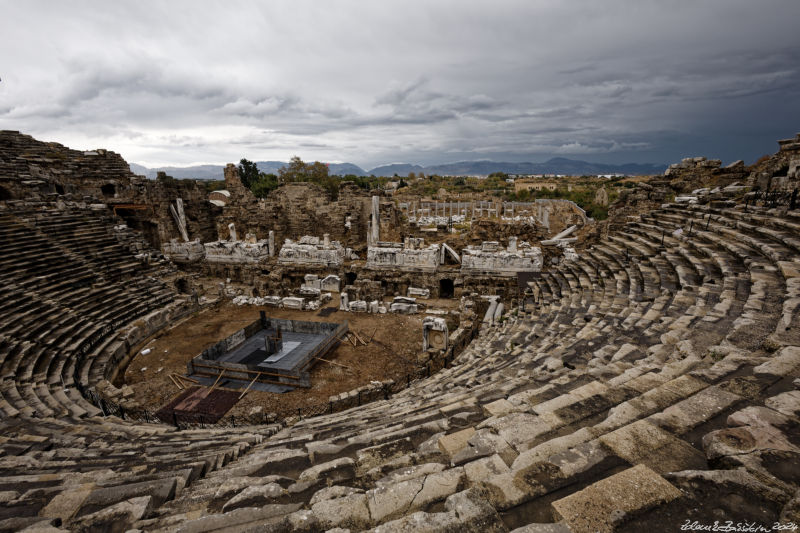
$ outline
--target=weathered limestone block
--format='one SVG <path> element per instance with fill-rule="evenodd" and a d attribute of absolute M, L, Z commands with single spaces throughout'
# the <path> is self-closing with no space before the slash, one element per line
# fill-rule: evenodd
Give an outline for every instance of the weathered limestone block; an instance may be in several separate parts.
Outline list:
<path fill-rule="evenodd" d="M 545 413 L 541 416 L 537 416 L 527 413 L 519 413 L 515 412 L 496 419 L 487 419 L 486 425 L 495 429 L 501 437 L 519 452 L 529 449 L 535 439 L 541 435 L 553 430 L 564 424 L 554 413 Z"/>
<path fill-rule="evenodd" d="M 752 517 L 756 524 L 760 521 L 758 517 L 777 516 L 784 504 L 790 500 L 790 494 L 764 483 L 765 479 L 740 468 L 728 470 L 690 470 L 672 473 L 665 476 L 668 481 L 682 492 L 684 497 L 689 501 L 713 502 L 715 511 L 721 516 L 729 516 L 738 514 Z M 723 529 L 721 521 L 719 529 Z"/>
<path fill-rule="evenodd" d="M 790 418 L 774 410 L 758 406 L 750 406 L 729 416 L 727 422 L 730 427 L 710 432 L 703 437 L 702 444 L 707 456 L 711 460 L 726 456 L 734 456 L 763 451 L 800 453 L 799 449 L 790 442 L 787 435 L 781 428 L 791 428 L 792 422 Z"/>
<path fill-rule="evenodd" d="M 301 504 L 271 504 L 261 507 L 246 507 L 237 509 L 221 514 L 213 514 L 181 523 L 180 531 L 195 532 L 215 531 L 227 529 L 232 530 L 241 530 L 245 528 L 239 526 L 255 523 L 268 527 L 280 522 L 299 510 Z"/>
<path fill-rule="evenodd" d="M 660 476 L 644 465 L 638 465 L 595 483 L 584 489 L 552 503 L 553 508 L 558 518 L 562 518 L 575 533 L 612 533 L 618 516 L 646 510 L 681 497 L 681 492 Z"/>
<path fill-rule="evenodd" d="M 426 288 L 409 287 L 407 291 L 407 296 L 409 297 L 430 298 L 430 290 Z"/>
<path fill-rule="evenodd" d="M 765 400 L 765 405 L 770 408 L 790 417 L 798 417 L 800 414 L 800 391 L 796 390 L 779 394 Z"/>
<path fill-rule="evenodd" d="M 321 292 L 319 288 L 310 287 L 305 285 L 300 288 L 298 292 L 301 296 L 311 298 L 320 298 Z"/>
<path fill-rule="evenodd" d="M 197 262 L 205 257 L 205 249 L 202 243 L 198 240 L 186 242 L 180 242 L 176 240 L 162 244 L 162 252 L 167 259 L 180 264 Z"/>
<path fill-rule="evenodd" d="M 494 455 L 499 455 L 506 464 L 512 464 L 518 455 L 516 451 L 502 438 L 489 430 L 484 428 L 477 431 L 468 439 L 468 445 L 452 456 L 451 463 L 458 465 L 482 457 Z"/>
<path fill-rule="evenodd" d="M 464 480 L 464 472 L 462 467 L 455 468 L 399 482 L 389 486 L 383 486 L 367 491 L 367 496 L 371 518 L 376 522 L 381 522 L 417 509 L 421 509 L 433 502 L 443 500 L 458 491 Z"/>
<path fill-rule="evenodd" d="M 777 378 L 783 377 L 791 374 L 796 369 L 800 369 L 800 347 L 793 346 L 789 346 L 780 350 L 772 359 L 760 365 L 756 366 L 753 370 L 754 374 L 758 375 L 773 376 Z"/>
<path fill-rule="evenodd" d="M 437 350 L 446 350 L 448 347 L 448 329 L 445 319 L 437 317 L 432 317 L 428 316 L 423 319 L 423 352 L 430 349 Z"/>
<path fill-rule="evenodd" d="M 742 397 L 724 390 L 716 386 L 711 386 L 680 402 L 667 408 L 662 412 L 651 416 L 650 420 L 654 423 L 679 435 L 685 433 L 705 421 L 709 420 L 742 399 Z"/>
<path fill-rule="evenodd" d="M 227 501 L 224 505 L 222 510 L 225 512 L 242 507 L 259 507 L 268 503 L 272 500 L 281 497 L 285 492 L 283 488 L 277 483 L 269 483 L 262 485 L 249 486 Z"/>
<path fill-rule="evenodd" d="M 409 238 L 403 243 L 378 243 L 369 247 L 367 254 L 366 268 L 375 269 L 388 269 L 418 272 L 435 272 L 439 265 L 441 253 L 439 244 L 431 244 L 423 249 L 421 239 L 413 239 Z"/>
<path fill-rule="evenodd" d="M 281 300 L 281 305 L 285 308 L 303 310 L 304 301 L 306 301 L 302 298 L 294 297 L 286 297 Z"/>
<path fill-rule="evenodd" d="M 348 310 L 352 312 L 367 312 L 368 308 L 368 303 L 363 300 L 358 300 L 350 302 L 349 301 Z"/>
<path fill-rule="evenodd" d="M 59 518 L 66 523 L 80 508 L 93 489 L 93 484 L 86 484 L 75 487 L 70 490 L 64 490 L 53 497 L 49 502 L 40 512 L 40 516 L 51 518 Z"/>
<path fill-rule="evenodd" d="M 357 466 L 359 472 L 365 472 L 373 468 L 382 466 L 392 462 L 394 459 L 405 456 L 414 450 L 413 443 L 409 437 L 393 440 L 362 449 L 357 452 Z"/>
<path fill-rule="evenodd" d="M 312 503 L 311 509 L 322 527 L 321 530 L 339 527 L 360 529 L 370 524 L 370 513 L 367 504 L 367 498 L 365 494 L 357 492 L 353 488 L 353 492 L 340 496 L 323 499 Z"/>
<path fill-rule="evenodd" d="M 409 509 L 415 497 L 422 489 L 424 485 L 424 478 L 416 478 L 404 481 L 389 486 L 384 486 L 369 490 L 366 496 L 368 502 L 370 515 L 374 521 L 379 523 L 402 515 Z"/>
<path fill-rule="evenodd" d="M 345 256 L 345 249 L 339 241 L 330 241 L 326 239 L 321 243 L 318 237 L 304 236 L 296 243 L 289 239 L 286 240 L 279 253 L 278 260 L 279 264 L 285 264 L 307 266 L 317 266 L 321 265 L 331 267 L 337 267 L 343 264 Z"/>
<path fill-rule="evenodd" d="M 493 476 L 504 474 L 511 471 L 505 462 L 498 454 L 490 455 L 464 464 L 463 468 L 468 481 L 472 485 L 479 485 Z"/>
<path fill-rule="evenodd" d="M 394 471 L 379 480 L 375 482 L 376 487 L 386 486 L 390 486 L 402 481 L 423 477 L 443 471 L 446 468 L 444 464 L 438 463 L 423 463 L 423 464 L 405 467 Z"/>
<path fill-rule="evenodd" d="M 399 296 L 394 298 L 389 307 L 389 311 L 393 313 L 410 314 L 414 314 L 418 312 L 418 306 L 415 299 L 406 297 Z"/>
<path fill-rule="evenodd" d="M 82 517 L 72 525 L 73 531 L 125 531 L 135 522 L 145 516 L 150 510 L 152 503 L 150 496 L 141 496 L 124 501 L 100 510 L 96 512 Z"/>
<path fill-rule="evenodd" d="M 644 420 L 640 420 L 600 437 L 600 441 L 614 452 L 619 457 L 631 464 L 644 464 L 656 471 L 662 473 L 693 468 L 701 468 L 705 466 L 704 457 L 692 446 Z"/>
<path fill-rule="evenodd" d="M 417 512 L 379 526 L 369 533 L 397 533 L 404 532 L 425 533 L 457 532 L 470 533 L 499 533 L 508 531 L 496 511 L 487 501 L 482 498 L 480 491 L 473 489 L 469 489 L 449 496 L 445 502 L 445 512 L 433 513 Z"/>
<path fill-rule="evenodd" d="M 441 451 L 451 457 L 467 446 L 469 438 L 475 434 L 475 429 L 471 427 L 439 438 L 438 442 L 438 446 Z"/>
<path fill-rule="evenodd" d="M 516 406 L 506 399 L 500 399 L 483 405 L 483 411 L 486 416 L 503 416 L 515 410 Z"/>
<path fill-rule="evenodd" d="M 480 247 L 474 246 L 469 246 L 462 251 L 461 260 L 461 274 L 491 273 L 495 275 L 514 276 L 518 272 L 541 272 L 543 261 L 541 249 L 524 242 L 517 246 L 516 238 L 511 237 L 507 250 L 501 250 L 498 243 L 493 241 L 484 242 Z"/>
<path fill-rule="evenodd" d="M 300 287 L 307 287 L 316 289 L 321 290 L 321 281 L 316 274 L 306 274 L 304 277 L 304 284 Z"/>
<path fill-rule="evenodd" d="M 310 481 L 315 482 L 323 478 L 332 483 L 352 478 L 355 474 L 355 461 L 349 457 L 344 457 L 310 467 L 301 473 L 298 478 L 299 482 Z"/>
<path fill-rule="evenodd" d="M 269 256 L 268 244 L 266 240 L 261 240 L 254 244 L 244 241 L 216 241 L 208 243 L 204 243 L 206 261 L 210 263 L 235 264 L 246 263 L 250 264 L 261 263 L 267 260 Z"/>
<path fill-rule="evenodd" d="M 329 275 L 321 280 L 320 285 L 320 289 L 325 292 L 340 292 L 341 280 L 339 276 L 333 275 Z"/>
<path fill-rule="evenodd" d="M 444 500 L 449 496 L 461 489 L 465 479 L 464 471 L 463 467 L 456 467 L 439 472 L 427 475 L 423 480 L 423 485 L 421 490 L 416 494 L 411 503 L 411 509 L 421 509 L 434 502 Z"/>

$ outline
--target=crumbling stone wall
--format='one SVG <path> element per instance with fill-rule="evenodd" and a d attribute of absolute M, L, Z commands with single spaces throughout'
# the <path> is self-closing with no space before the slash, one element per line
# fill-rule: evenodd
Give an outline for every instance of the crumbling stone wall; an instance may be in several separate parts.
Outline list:
<path fill-rule="evenodd" d="M 15 131 L 1 130 L 0 135 L 0 200 L 18 199 L 39 200 L 64 195 L 70 200 L 81 201 L 89 197 L 99 201 L 121 201 L 130 200 L 133 194 L 131 184 L 145 178 L 136 178 L 123 158 L 118 154 L 102 149 L 87 151 L 72 150 L 60 144 L 43 142 Z"/>
<path fill-rule="evenodd" d="M 107 204 L 121 216 L 131 228 L 142 232 L 149 244 L 155 248 L 180 235 L 168 209 L 177 198 L 183 198 L 190 238 L 212 241 L 214 222 L 220 210 L 207 202 L 205 187 L 192 180 L 176 180 L 166 177 L 154 181 L 132 173 L 127 162 L 117 153 L 101 149 L 87 151 L 73 150 L 56 143 L 43 142 L 15 131 L 2 130 L 0 134 L 0 200 L 54 200 L 58 197 L 73 201 Z M 146 208 L 140 209 L 119 207 L 133 205 Z"/>
<path fill-rule="evenodd" d="M 305 235 L 318 236 L 328 232 L 331 239 L 340 241 L 344 246 L 362 250 L 366 248 L 366 236 L 371 204 L 372 192 L 363 190 L 349 181 L 341 184 L 337 201 L 331 200 L 327 192 L 315 184 L 307 183 L 289 183 L 273 191 L 268 198 L 258 199 L 241 183 L 235 165 L 228 165 L 225 170 L 226 189 L 231 193 L 229 203 L 223 209 L 223 213 L 216 223 L 218 233 L 222 236 L 226 235 L 228 223 L 233 222 L 240 233 L 255 233 L 258 239 L 265 238 L 270 230 L 275 231 L 275 242 L 279 245 L 288 238 L 296 240 Z"/>
<path fill-rule="evenodd" d="M 548 238 L 549 234 L 548 229 L 539 223 L 531 221 L 521 222 L 510 222 L 494 219 L 484 219 L 473 222 L 470 230 L 465 236 L 462 248 L 468 245 L 478 245 L 486 241 L 500 241 L 507 242 L 509 237 L 517 237 L 519 242 L 537 243 L 541 240 Z"/>
<path fill-rule="evenodd" d="M 136 184 L 132 201 L 138 204 L 147 205 L 149 209 L 139 210 L 118 209 L 118 213 L 125 219 L 129 226 L 142 232 L 154 248 L 160 249 L 162 244 L 176 238 L 182 240 L 181 236 L 175 221 L 169 211 L 170 204 L 174 205 L 178 197 L 183 200 L 188 235 L 190 240 L 199 239 L 201 243 L 217 240 L 216 222 L 223 210 L 207 201 L 207 193 L 203 184 L 194 180 L 176 180 L 164 175 L 155 180 L 145 180 Z"/>
<path fill-rule="evenodd" d="M 694 190 L 706 187 L 724 187 L 737 182 L 743 185 L 749 174 L 749 170 L 740 159 L 724 167 L 721 166 L 721 159 L 707 159 L 703 157 L 694 157 L 692 158 L 684 158 L 680 163 L 672 164 L 665 172 L 665 177 L 669 178 L 671 188 L 678 193 L 690 193 Z"/>
<path fill-rule="evenodd" d="M 800 187 L 800 133 L 793 138 L 778 141 L 779 151 L 771 156 L 760 161 L 754 165 L 747 184 L 762 191 L 791 191 Z"/>
<path fill-rule="evenodd" d="M 672 199 L 675 192 L 668 181 L 661 179 L 653 179 L 648 182 L 638 182 L 635 188 L 623 190 L 617 200 L 609 209 L 609 214 L 608 218 L 583 232 L 579 232 L 579 247 L 585 247 L 601 238 L 607 237 L 610 230 L 616 230 L 623 227 L 629 218 L 657 208 L 662 204 Z"/>

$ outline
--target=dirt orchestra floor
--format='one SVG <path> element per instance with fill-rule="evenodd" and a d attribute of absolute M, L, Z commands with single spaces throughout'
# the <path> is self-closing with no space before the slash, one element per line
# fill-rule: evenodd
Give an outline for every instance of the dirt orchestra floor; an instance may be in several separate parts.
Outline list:
<path fill-rule="evenodd" d="M 226 303 L 219 306 L 205 310 L 150 340 L 130 363 L 124 375 L 124 382 L 133 388 L 135 400 L 148 409 L 156 410 L 168 402 L 180 392 L 167 375 L 172 373 L 186 374 L 186 363 L 207 347 L 228 336 L 257 319 L 261 310 L 274 317 L 311 321 L 349 322 L 349 330 L 357 332 L 366 342 L 374 332 L 373 340 L 367 345 L 354 346 L 346 340 L 324 357 L 348 368 L 320 361 L 311 370 L 311 389 L 295 389 L 282 394 L 251 391 L 229 411 L 229 415 L 247 415 L 255 406 L 262 406 L 264 413 L 294 409 L 328 402 L 329 396 L 354 389 L 374 381 L 405 379 L 406 374 L 414 369 L 417 356 L 422 347 L 422 314 L 412 315 L 352 313 L 337 311 L 327 316 L 319 316 L 317 311 L 302 311 L 254 306 L 239 306 Z M 140 354 L 144 349 L 151 349 L 147 355 Z M 335 306 L 336 299 L 326 307 Z"/>

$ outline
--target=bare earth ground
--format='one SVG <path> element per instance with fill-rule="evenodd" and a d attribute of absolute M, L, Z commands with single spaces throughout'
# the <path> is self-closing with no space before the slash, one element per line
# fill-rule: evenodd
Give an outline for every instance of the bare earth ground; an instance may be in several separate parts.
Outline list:
<path fill-rule="evenodd" d="M 229 411 L 228 415 L 246 415 L 256 406 L 262 406 L 265 413 L 327 403 L 330 396 L 366 385 L 371 381 L 401 380 L 414 369 L 416 358 L 422 347 L 422 315 L 414 315 L 351 313 L 338 311 L 338 299 L 334 298 L 327 306 L 337 306 L 337 311 L 326 317 L 317 316 L 317 311 L 302 311 L 251 306 L 238 306 L 228 303 L 204 311 L 149 341 L 144 348 L 152 350 L 147 355 L 137 354 L 126 370 L 123 381 L 133 388 L 135 400 L 148 409 L 157 410 L 180 392 L 168 377 L 170 373 L 186 374 L 186 363 L 208 346 L 230 335 L 258 318 L 260 309 L 274 317 L 312 321 L 348 322 L 350 331 L 355 330 L 366 342 L 375 331 L 373 340 L 367 345 L 355 347 L 346 340 L 324 357 L 350 368 L 345 368 L 320 361 L 311 370 L 311 388 L 294 390 L 283 394 L 251 391 Z"/>

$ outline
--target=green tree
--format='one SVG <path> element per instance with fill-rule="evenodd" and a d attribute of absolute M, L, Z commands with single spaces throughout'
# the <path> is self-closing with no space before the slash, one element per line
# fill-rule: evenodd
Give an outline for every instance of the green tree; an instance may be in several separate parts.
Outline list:
<path fill-rule="evenodd" d="M 336 177 L 330 176 L 329 169 L 327 165 L 318 161 L 308 164 L 304 162 L 297 156 L 293 156 L 288 165 L 279 169 L 278 176 L 280 183 L 305 182 L 315 183 L 320 186 L 328 192 L 332 199 L 338 198 L 339 181 Z"/>
<path fill-rule="evenodd" d="M 508 178 L 508 174 L 500 171 L 495 171 L 497 172 L 493 172 L 488 175 L 489 178 L 500 178 L 504 180 Z"/>
<path fill-rule="evenodd" d="M 244 158 L 242 158 L 238 167 L 239 175 L 241 181 L 244 186 L 250 189 L 253 183 L 257 181 L 259 177 L 259 171 L 256 164 Z"/>
<path fill-rule="evenodd" d="M 287 183 L 305 181 L 308 175 L 307 165 L 297 156 L 292 156 L 288 165 L 279 169 L 278 174 L 279 178 L 282 183 Z"/>
<path fill-rule="evenodd" d="M 275 174 L 270 174 L 260 173 L 256 182 L 251 185 L 250 189 L 256 197 L 263 198 L 267 197 L 271 191 L 279 187 L 280 184 L 278 178 Z"/>

